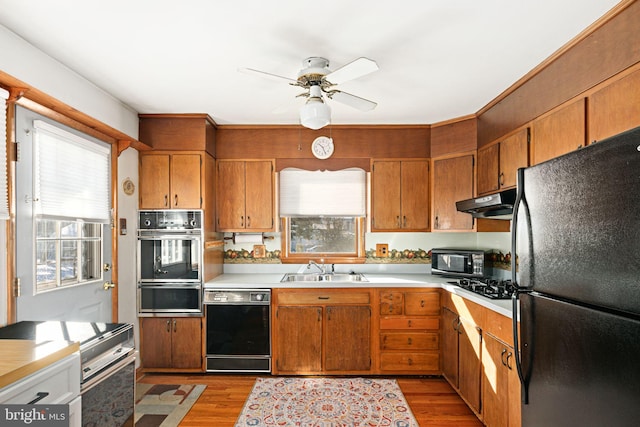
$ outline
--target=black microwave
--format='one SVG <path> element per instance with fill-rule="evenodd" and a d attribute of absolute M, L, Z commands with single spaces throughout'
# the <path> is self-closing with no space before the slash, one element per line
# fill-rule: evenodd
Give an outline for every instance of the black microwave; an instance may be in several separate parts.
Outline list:
<path fill-rule="evenodd" d="M 439 248 L 433 248 L 431 258 L 432 262 L 431 267 L 432 274 L 456 277 L 480 278 L 487 276 L 485 269 L 485 251 L 479 250 Z"/>

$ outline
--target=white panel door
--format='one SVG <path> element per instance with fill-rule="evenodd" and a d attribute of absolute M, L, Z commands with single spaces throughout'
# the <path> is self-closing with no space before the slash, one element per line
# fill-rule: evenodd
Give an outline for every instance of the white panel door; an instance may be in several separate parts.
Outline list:
<path fill-rule="evenodd" d="M 33 123 L 35 119 L 42 120 L 89 140 L 100 144 L 104 143 L 65 126 L 43 117 L 29 110 L 17 106 L 16 113 L 16 139 L 18 143 L 19 156 L 16 165 L 16 274 L 21 283 L 20 296 L 16 297 L 17 320 L 56 320 L 102 322 L 112 322 L 112 288 L 105 289 L 103 284 L 112 282 L 111 271 L 104 271 L 103 265 L 111 265 L 111 231 L 109 223 L 102 226 L 102 259 L 100 269 L 102 277 L 85 283 L 59 288 L 35 294 L 36 272 L 36 255 L 34 209 L 34 174 L 34 132 Z"/>

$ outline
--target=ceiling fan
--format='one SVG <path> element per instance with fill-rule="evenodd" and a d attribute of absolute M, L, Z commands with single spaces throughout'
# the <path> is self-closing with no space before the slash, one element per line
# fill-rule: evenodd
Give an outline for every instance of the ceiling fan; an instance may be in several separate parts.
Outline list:
<path fill-rule="evenodd" d="M 284 81 L 293 86 L 297 86 L 307 90 L 296 96 L 308 98 L 305 104 L 300 111 L 300 120 L 302 125 L 308 128 L 316 130 L 321 128 L 330 123 L 330 108 L 325 102 L 324 97 L 352 107 L 362 111 L 368 111 L 373 109 L 377 106 L 375 102 L 335 89 L 336 85 L 358 78 L 378 70 L 378 66 L 376 62 L 370 59 L 361 57 L 333 71 L 329 70 L 329 60 L 321 57 L 308 57 L 303 62 L 303 68 L 298 73 L 297 80 L 249 68 L 241 68 L 240 71 L 251 74 L 255 74 L 278 81 Z"/>

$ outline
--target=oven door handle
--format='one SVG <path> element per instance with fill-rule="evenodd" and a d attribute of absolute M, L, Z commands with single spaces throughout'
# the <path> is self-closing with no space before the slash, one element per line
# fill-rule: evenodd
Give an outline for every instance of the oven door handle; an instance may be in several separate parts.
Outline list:
<path fill-rule="evenodd" d="M 94 387 L 107 378 L 111 376 L 131 363 L 135 363 L 137 351 L 134 351 L 128 356 L 107 368 L 103 371 L 96 375 L 86 382 L 82 384 L 81 394 L 85 393 Z"/>

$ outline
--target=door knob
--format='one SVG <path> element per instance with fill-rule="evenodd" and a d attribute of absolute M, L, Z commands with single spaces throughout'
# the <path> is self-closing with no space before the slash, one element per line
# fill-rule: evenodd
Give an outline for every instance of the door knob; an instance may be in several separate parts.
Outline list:
<path fill-rule="evenodd" d="M 114 283 L 106 282 L 103 284 L 103 288 L 105 291 L 115 287 L 115 285 Z"/>

